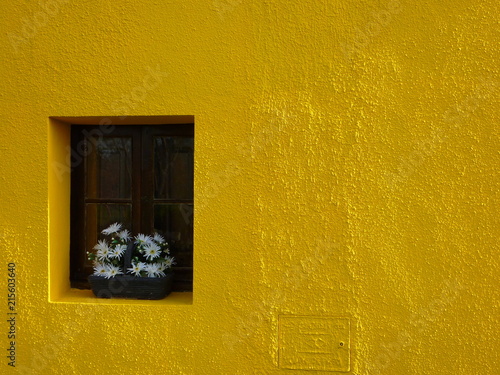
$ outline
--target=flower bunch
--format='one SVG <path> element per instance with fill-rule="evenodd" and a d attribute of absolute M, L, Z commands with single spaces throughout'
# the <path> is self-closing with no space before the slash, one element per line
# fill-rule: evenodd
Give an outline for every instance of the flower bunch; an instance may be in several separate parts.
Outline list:
<path fill-rule="evenodd" d="M 102 239 L 94 247 L 95 252 L 88 253 L 88 259 L 93 261 L 94 269 L 94 275 L 103 276 L 107 278 L 111 278 L 124 273 L 124 271 L 138 277 L 159 277 L 166 276 L 166 272 L 175 264 L 175 259 L 169 255 L 169 251 L 168 244 L 162 236 L 155 232 L 154 236 L 139 234 L 133 238 L 128 230 L 122 230 L 122 225 L 118 223 L 114 223 L 101 232 L 106 236 L 111 237 L 110 240 Z M 130 268 L 125 269 L 123 256 L 131 240 L 134 241 L 135 246 Z"/>

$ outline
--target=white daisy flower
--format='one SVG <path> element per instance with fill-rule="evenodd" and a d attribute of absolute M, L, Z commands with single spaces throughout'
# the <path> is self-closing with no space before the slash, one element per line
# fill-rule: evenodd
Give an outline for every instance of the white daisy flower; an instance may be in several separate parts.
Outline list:
<path fill-rule="evenodd" d="M 122 225 L 116 222 L 116 223 L 111 224 L 110 226 L 102 231 L 102 233 L 106 235 L 110 235 L 114 233 L 116 233 L 120 231 L 122 227 Z"/>
<path fill-rule="evenodd" d="M 163 277 L 167 275 L 162 271 L 165 271 L 166 267 L 164 263 L 162 262 L 157 262 L 155 264 L 157 268 L 156 275 L 159 277 Z"/>
<path fill-rule="evenodd" d="M 105 265 L 97 262 L 95 262 L 94 265 L 94 275 L 103 276 L 105 276 L 107 272 L 107 269 Z"/>
<path fill-rule="evenodd" d="M 140 273 L 142 271 L 145 269 L 145 264 L 141 262 L 137 262 L 139 263 L 132 264 L 132 267 L 127 269 L 128 271 L 136 276 L 141 276 Z"/>
<path fill-rule="evenodd" d="M 151 264 L 146 264 L 144 270 L 145 271 L 147 272 L 147 276 L 150 277 L 157 277 L 157 275 L 162 271 L 160 271 L 158 266 L 157 263 L 153 263 Z"/>
<path fill-rule="evenodd" d="M 159 271 L 161 271 L 161 272 L 165 270 L 166 268 L 166 266 L 164 262 L 161 261 L 159 262 L 154 263 L 157 265 Z"/>
<path fill-rule="evenodd" d="M 129 231 L 125 229 L 117 234 L 120 239 L 126 242 L 128 242 L 129 241 L 131 237 L 130 238 L 130 233 Z"/>
<path fill-rule="evenodd" d="M 111 278 L 123 273 L 119 267 L 111 265 L 108 265 L 106 272 L 104 276 L 107 278 Z"/>
<path fill-rule="evenodd" d="M 99 249 L 96 254 L 97 258 L 101 261 L 110 258 L 110 248 L 108 247 L 100 249 Z"/>
<path fill-rule="evenodd" d="M 164 263 L 166 268 L 170 268 L 174 265 L 176 264 L 175 259 L 174 257 L 167 257 L 169 256 L 165 257 L 165 261 Z"/>
<path fill-rule="evenodd" d="M 105 240 L 99 240 L 97 244 L 94 247 L 95 250 L 97 250 L 96 255 L 98 259 L 102 261 L 103 260 L 108 259 L 109 254 L 110 252 L 110 248 L 108 244 Z"/>
<path fill-rule="evenodd" d="M 97 244 L 94 247 L 94 249 L 99 251 L 100 250 L 106 249 L 109 250 L 109 246 L 106 240 L 99 240 Z"/>
<path fill-rule="evenodd" d="M 158 243 L 161 244 L 165 243 L 165 239 L 159 234 L 158 233 L 154 233 L 153 240 Z"/>
<path fill-rule="evenodd" d="M 160 256 L 161 252 L 161 250 L 160 246 L 155 243 L 148 243 L 144 248 L 145 253 L 144 254 L 148 260 L 152 260 Z"/>
<path fill-rule="evenodd" d="M 127 248 L 127 245 L 121 244 L 123 245 L 116 245 L 115 248 L 110 250 L 109 258 L 120 258 Z"/>
<path fill-rule="evenodd" d="M 153 240 L 151 236 L 142 234 L 138 234 L 135 238 L 135 243 L 139 245 L 140 246 L 149 244 L 153 242 Z"/>

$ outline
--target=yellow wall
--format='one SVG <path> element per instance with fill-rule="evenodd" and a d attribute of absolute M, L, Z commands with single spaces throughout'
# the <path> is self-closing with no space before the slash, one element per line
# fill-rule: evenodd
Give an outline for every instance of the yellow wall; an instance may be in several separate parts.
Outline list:
<path fill-rule="evenodd" d="M 2 209 L 0 213 L 1 287 L 5 292 L 9 262 L 16 263 L 16 368 L 9 367 L 4 354 L 0 363 L 1 374 L 303 374 L 296 367 L 318 370 L 350 369 L 351 374 L 498 374 L 500 360 L 498 276 L 499 131 L 498 126 L 498 1 L 434 0 L 245 1 L 241 0 L 99 1 L 45 0 L 41 2 L 1 2 L 0 165 Z M 195 115 L 195 277 L 193 294 L 174 294 L 162 302 L 105 302 L 68 289 L 68 180 L 54 178 L 53 162 L 65 159 L 68 129 L 63 116 L 157 116 Z M 6 297 L 2 297 L 3 326 L 0 349 L 9 349 Z"/>

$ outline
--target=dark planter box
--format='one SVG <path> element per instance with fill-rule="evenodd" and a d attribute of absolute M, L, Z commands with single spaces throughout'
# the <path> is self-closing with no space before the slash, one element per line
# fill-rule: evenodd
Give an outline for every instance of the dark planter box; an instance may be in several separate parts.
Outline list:
<path fill-rule="evenodd" d="M 88 277 L 93 293 L 100 298 L 119 298 L 140 299 L 155 300 L 162 299 L 170 294 L 172 287 L 173 273 L 169 273 L 164 277 L 155 278 L 145 277 L 138 277 L 130 275 L 120 275 L 108 279 L 102 276 L 98 276 L 92 275 Z"/>

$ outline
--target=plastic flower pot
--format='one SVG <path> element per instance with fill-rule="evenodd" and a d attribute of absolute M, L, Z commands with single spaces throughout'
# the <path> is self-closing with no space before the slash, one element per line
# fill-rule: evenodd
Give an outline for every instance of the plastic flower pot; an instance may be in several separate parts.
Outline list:
<path fill-rule="evenodd" d="M 119 275 L 109 278 L 103 276 L 91 275 L 87 278 L 96 297 L 101 298 L 122 298 L 137 299 L 156 300 L 165 298 L 172 291 L 173 275 L 171 271 L 163 277 L 141 277 L 130 275 Z M 130 242 L 124 255 L 124 270 L 128 269 L 131 265 L 131 259 L 135 244 Z"/>

